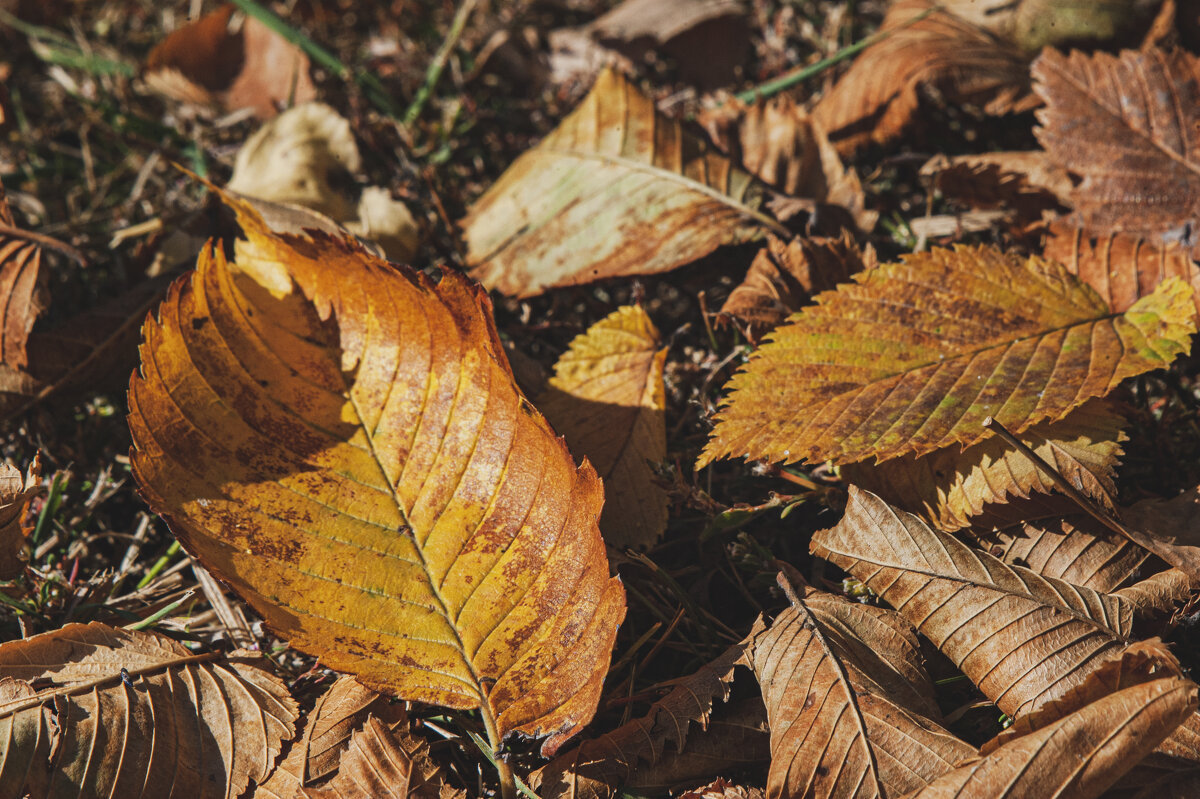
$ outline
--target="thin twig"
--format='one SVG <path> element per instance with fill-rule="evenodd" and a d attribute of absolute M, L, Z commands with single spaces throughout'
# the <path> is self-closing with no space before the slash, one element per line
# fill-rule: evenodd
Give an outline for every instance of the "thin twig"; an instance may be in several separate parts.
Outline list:
<path fill-rule="evenodd" d="M 462 34 L 470 15 L 477 4 L 477 0 L 464 0 L 456 13 L 447 36 L 435 54 L 427 69 L 424 81 L 403 117 L 403 125 L 410 126 L 415 122 L 439 80 L 451 53 Z"/>
<path fill-rule="evenodd" d="M 0 237 L 6 237 L 22 239 L 56 251 L 74 260 L 82 267 L 87 267 L 87 260 L 79 251 L 55 238 L 38 233 L 7 225 L 0 221 Z"/>

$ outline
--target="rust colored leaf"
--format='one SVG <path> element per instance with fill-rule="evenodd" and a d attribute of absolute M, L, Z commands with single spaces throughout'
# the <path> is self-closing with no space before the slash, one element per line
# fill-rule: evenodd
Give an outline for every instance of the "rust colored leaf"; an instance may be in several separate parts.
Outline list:
<path fill-rule="evenodd" d="M 302 51 L 253 17 L 237 15 L 235 5 L 227 3 L 205 16 L 174 31 L 151 51 L 146 64 L 146 82 L 160 92 L 175 99 L 196 104 L 220 104 L 227 112 L 250 107 L 260 119 L 270 118 L 287 102 L 303 103 L 316 98 L 316 90 L 309 74 L 309 60 Z"/>
<path fill-rule="evenodd" d="M 1068 56 L 1049 49 L 1033 65 L 1034 86 L 1047 105 L 1039 113 L 1038 137 L 1051 160 L 1083 178 L 1069 198 L 1083 227 L 1093 230 L 1123 232 L 1144 236 L 1156 244 L 1185 239 L 1200 214 L 1200 155 L 1194 131 L 1200 120 L 1200 96 L 1195 57 L 1180 49 L 1169 53 L 1154 48 L 1146 51 L 1126 51 L 1117 56 L 1101 52 L 1088 55 L 1077 51 Z"/>
<path fill-rule="evenodd" d="M 766 228 L 786 234 L 784 228 L 760 212 L 764 190 L 753 178 L 675 122 L 657 113 L 653 101 L 615 71 L 605 70 L 581 105 L 535 148 L 523 154 L 473 206 L 461 223 L 471 274 L 489 288 L 520 297 L 533 296 L 550 288 L 585 283 L 606 278 L 665 272 L 695 260 L 726 244 L 740 243 L 760 237 Z"/>
<path fill-rule="evenodd" d="M 834 288 L 840 283 L 849 281 L 854 273 L 873 267 L 876 262 L 874 249 L 869 245 L 862 251 L 846 232 L 839 238 L 815 237 L 797 237 L 788 241 L 768 235 L 767 244 L 755 257 L 743 281 L 732 292 L 721 308 L 721 314 L 736 317 L 749 325 L 757 335 L 781 324 L 785 318 L 807 304 L 812 295 Z"/>
<path fill-rule="evenodd" d="M 846 168 L 821 127 L 789 97 L 781 95 L 748 106 L 735 99 L 702 113 L 699 120 L 716 143 L 761 180 L 787 195 L 840 206 L 848 211 L 859 228 L 867 232 L 874 226 L 878 213 L 866 211 L 864 191 L 854 170 Z"/>
<path fill-rule="evenodd" d="M 685 775 L 670 767 L 673 780 L 693 784 L 698 780 L 725 770 L 732 765 L 747 765 L 768 760 L 769 752 L 762 702 L 756 699 L 734 716 L 734 723 L 724 726 L 717 724 L 718 704 L 727 700 L 734 671 L 746 648 L 744 643 L 731 648 L 719 658 L 678 683 L 674 689 L 651 707 L 649 713 L 597 739 L 586 741 L 537 770 L 529 782 L 542 799 L 584 799 L 611 798 L 620 795 L 621 788 L 656 779 L 655 770 L 680 759 L 693 761 L 688 755 L 697 748 L 705 770 Z"/>
<path fill-rule="evenodd" d="M 362 728 L 355 732 L 339 762 L 336 774 L 324 786 L 304 789 L 298 794 L 299 799 L 427 799 L 455 797 L 465 797 L 465 792 L 451 790 L 442 783 L 437 769 L 429 759 L 427 743 L 415 741 L 401 731 L 390 727 L 374 716 L 370 716 Z"/>
<path fill-rule="evenodd" d="M 291 737 L 299 710 L 282 682 L 264 670 L 262 658 L 194 653 L 179 643 L 151 633 L 128 631 L 97 623 L 69 624 L 58 630 L 0 645 L 0 668 L 6 676 L 0 687 L 0 736 L 6 740 L 5 756 L 0 764 L 0 783 L 17 792 L 24 784 L 35 798 L 88 795 L 154 799 L 170 797 L 201 799 L 238 796 L 252 780 L 261 780 L 269 771 L 284 739 Z"/>
<path fill-rule="evenodd" d="M 1027 456 L 994 436 L 961 451 L 952 446 L 917 458 L 899 458 L 878 464 L 860 463 L 844 466 L 843 476 L 902 509 L 923 514 L 941 530 L 954 531 L 971 525 L 971 519 L 983 513 L 987 505 L 1030 496 L 1031 492 L 1052 493 L 1055 486 Z M 1020 438 L 1080 491 L 1110 510 L 1114 508 L 1114 472 L 1121 452 L 1123 419 L 1101 400 L 1092 400 L 1055 422 L 1042 422 L 1026 430 Z"/>
<path fill-rule="evenodd" d="M 855 282 L 824 294 L 779 329 L 728 383 L 730 390 L 698 467 L 722 456 L 783 462 L 832 460 L 838 463 L 926 454 L 956 443 L 968 447 L 990 436 L 981 423 L 989 415 L 1017 434 L 1042 421 L 1056 421 L 1089 399 L 1109 393 L 1123 378 L 1166 365 L 1188 348 L 1195 325 L 1190 286 L 1170 279 L 1123 314 L 1114 315 L 1097 295 L 1058 264 L 1034 257 L 1026 259 L 988 247 L 962 247 L 908 255 L 902 263 L 885 265 L 854 275 Z"/>
<path fill-rule="evenodd" d="M 248 205 L 227 197 L 245 232 L 228 264 L 220 246 L 202 251 L 196 273 L 177 280 L 157 315 L 145 325 L 141 369 L 130 382 L 131 463 L 143 495 L 194 557 L 248 601 L 278 634 L 331 668 L 356 675 L 365 685 L 409 699 L 481 711 L 494 745 L 511 733 L 549 737 L 543 748 L 549 753 L 591 719 L 624 607 L 622 586 L 611 578 L 597 524 L 602 498 L 600 482 L 589 465 L 577 470 L 567 449 L 514 386 L 483 290 L 451 272 L 436 285 L 420 273 L 379 260 L 348 240 L 275 236 Z"/>
<path fill-rule="evenodd" d="M 813 117 L 842 154 L 849 154 L 871 143 L 883 144 L 898 136 L 914 117 L 919 105 L 921 87 L 934 87 L 948 102 L 983 104 L 990 114 L 1031 108 L 1027 99 L 1028 67 L 1027 56 L 992 34 L 942 10 L 928 11 L 935 6 L 930 0 L 894 0 L 879 30 L 892 32 L 862 52 L 850 69 L 813 109 Z"/>
<path fill-rule="evenodd" d="M 29 365 L 27 343 L 34 324 L 46 306 L 46 296 L 41 275 L 41 246 L 37 240 L 18 228 L 0 186 L 0 362 L 1 374 L 14 370 L 25 371 Z"/>
<path fill-rule="evenodd" d="M 41 469 L 42 465 L 39 453 L 29 465 L 27 472 L 23 477 L 20 470 L 8 463 L 0 463 L 0 580 L 12 579 L 21 573 L 25 564 L 18 556 L 33 525 L 27 528 L 24 523 L 24 516 L 31 500 L 40 490 Z"/>
<path fill-rule="evenodd" d="M 1059 696 L 1082 681 L 1097 659 L 1120 648 L 1131 632 L 1132 606 L 1123 599 L 1041 576 L 1025 568 L 1008 565 L 986 553 L 973 550 L 950 535 L 931 529 L 915 516 L 892 508 L 867 491 L 852 487 L 846 513 L 837 526 L 814 534 L 811 551 L 853 574 L 908 619 L 928 638 L 1005 713 L 1015 717 Z"/>
<path fill-rule="evenodd" d="M 618 309 L 577 337 L 555 365 L 555 374 L 537 404 L 553 427 L 564 436 L 573 455 L 590 460 L 605 483 L 605 503 L 599 524 L 606 542 L 617 547 L 649 547 L 667 528 L 668 498 L 665 490 L 656 483 L 653 466 L 666 458 L 665 390 L 662 376 L 668 349 L 662 348 L 658 331 L 641 306 L 626 306 Z"/>
<path fill-rule="evenodd" d="M 1010 564 L 1028 568 L 1044 577 L 1053 578 L 1103 593 L 1112 593 L 1133 576 L 1149 556 L 1148 552 L 1125 538 L 1116 535 L 1087 514 L 1078 514 L 1031 522 L 1023 522 L 1015 527 L 976 534 L 980 545 L 993 555 Z"/>
<path fill-rule="evenodd" d="M 1158 245 L 1149 243 L 1145 238 L 1119 233 L 1094 235 L 1060 221 L 1052 224 L 1043 257 L 1060 262 L 1100 294 L 1114 311 L 1120 312 L 1129 308 L 1139 299 L 1152 293 L 1157 286 L 1170 277 L 1178 277 L 1191 285 L 1196 292 L 1194 300 L 1200 313 L 1200 268 L 1176 241 Z"/>
<path fill-rule="evenodd" d="M 284 759 L 256 789 L 253 799 L 293 799 L 299 795 L 303 785 L 325 778 L 337 770 L 339 762 L 350 743 L 351 736 L 371 718 L 393 725 L 408 721 L 401 704 L 389 704 L 386 697 L 361 685 L 352 677 L 345 676 L 337 680 L 303 719 L 301 731 L 291 743 Z"/>
<path fill-rule="evenodd" d="M 760 681 L 770 722 L 772 760 L 767 782 L 768 797 L 879 797 L 904 793 L 923 787 L 975 752 L 973 747 L 957 739 L 921 713 L 937 713 L 927 675 L 914 664 L 920 659 L 913 629 L 891 612 L 810 590 L 766 629 L 761 619 L 752 633 L 747 657 Z"/>
<path fill-rule="evenodd" d="M 962 765 L 926 788 L 908 795 L 905 799 L 935 799 L 970 796 L 983 796 L 1011 799 L 1020 797 L 1051 796 L 1067 799 L 1093 799 L 1099 796 L 1176 728 L 1197 707 L 1197 687 L 1192 681 L 1170 676 L 1107 695 L 1047 727 L 1011 741 L 978 760 Z"/>

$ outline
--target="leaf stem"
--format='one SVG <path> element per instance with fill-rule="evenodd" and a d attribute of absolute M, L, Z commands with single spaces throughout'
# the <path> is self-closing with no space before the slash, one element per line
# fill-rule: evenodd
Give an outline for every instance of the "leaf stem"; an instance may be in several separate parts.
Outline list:
<path fill-rule="evenodd" d="M 405 112 L 402 120 L 404 125 L 411 126 L 421 114 L 422 110 L 440 79 L 442 73 L 452 51 L 462 34 L 466 24 L 477 3 L 477 0 L 464 0 L 457 10 L 449 31 L 427 68 L 424 81 L 414 97 L 412 102 Z"/>

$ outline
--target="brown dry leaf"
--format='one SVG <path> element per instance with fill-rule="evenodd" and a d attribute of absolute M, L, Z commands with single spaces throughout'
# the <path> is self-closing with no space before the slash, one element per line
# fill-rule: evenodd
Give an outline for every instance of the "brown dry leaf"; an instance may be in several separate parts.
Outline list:
<path fill-rule="evenodd" d="M 17 227 L 3 190 L 0 185 L 0 395 L 3 407 L 20 405 L 39 388 L 37 380 L 28 371 L 29 362 L 28 343 L 34 324 L 46 306 L 44 279 L 41 275 L 42 249 L 37 239 Z"/>
<path fill-rule="evenodd" d="M 904 799 L 943 799 L 982 796 L 1010 799 L 1053 796 L 1065 799 L 1096 799 L 1196 710 L 1198 690 L 1194 682 L 1177 677 L 1168 677 L 1105 696 L 1051 725 L 1011 741 L 987 755 L 959 767 L 925 789 L 908 794 Z"/>
<path fill-rule="evenodd" d="M 933 156 L 920 170 L 921 177 L 931 179 L 935 188 L 945 196 L 976 208 L 1013 210 L 1018 219 L 1027 223 L 1038 221 L 1046 214 L 1057 210 L 1074 187 L 1066 170 L 1049 164 L 1043 151 L 1028 152 L 1000 152 L 949 157 L 942 155 Z"/>
<path fill-rule="evenodd" d="M 651 707 L 648 713 L 599 738 L 587 741 L 535 771 L 529 782 L 542 799 L 610 799 L 621 794 L 621 788 L 648 781 L 661 783 L 655 772 L 665 763 L 673 781 L 694 784 L 697 780 L 728 769 L 732 765 L 747 765 L 768 760 L 769 750 L 763 705 L 757 698 L 735 715 L 736 722 L 723 728 L 714 723 L 718 703 L 728 699 L 734 670 L 745 652 L 745 643 L 736 645 L 710 664 L 678 682 L 674 689 Z M 688 754 L 698 746 L 707 772 L 684 774 L 670 762 Z"/>
<path fill-rule="evenodd" d="M 1119 57 L 1101 52 L 1089 55 L 1077 51 L 1068 56 L 1049 49 L 1032 66 L 1038 92 L 1047 106 L 1037 113 L 1041 126 L 1036 132 L 1051 161 L 1082 177 L 1082 182 L 1072 191 L 1069 199 L 1083 228 L 1099 231 L 1131 233 L 1161 244 L 1188 239 L 1200 214 L 1200 152 L 1195 141 L 1195 130 L 1200 121 L 1200 93 L 1196 58 L 1181 49 L 1169 53 L 1154 48 L 1147 51 L 1124 51 Z"/>
<path fill-rule="evenodd" d="M 660 334 L 641 306 L 623 306 L 574 339 L 555 365 L 555 375 L 536 403 L 556 431 L 564 436 L 572 453 L 579 459 L 588 458 L 605 483 L 605 503 L 599 526 L 606 542 L 612 546 L 645 548 L 653 544 L 665 531 L 668 518 L 668 495 L 655 481 L 654 465 L 666 458 L 665 390 L 662 376 L 668 349 L 660 347 Z"/>
<path fill-rule="evenodd" d="M 1177 568 L 1172 568 L 1157 573 L 1147 578 L 1114 592 L 1134 605 L 1139 616 L 1144 616 L 1155 619 L 1167 619 L 1167 626 L 1174 626 L 1182 616 L 1186 615 L 1189 607 L 1196 601 L 1200 588 L 1184 571 Z"/>
<path fill-rule="evenodd" d="M 724 456 L 786 462 L 831 460 L 842 464 L 873 458 L 880 461 L 907 454 L 922 455 L 955 444 L 970 446 L 992 435 L 981 423 L 989 415 L 1018 435 L 1039 422 L 1059 420 L 1091 398 L 1107 394 L 1127 377 L 1167 365 L 1189 346 L 1195 323 L 1191 287 L 1171 279 L 1122 315 L 1115 315 L 1096 293 L 1057 264 L 1036 257 L 1024 258 L 989 247 L 958 247 L 908 255 L 902 263 L 883 265 L 854 275 L 854 282 L 825 293 L 778 329 L 727 384 L 728 393 L 697 467 Z"/>
<path fill-rule="evenodd" d="M 8 732 L 6 753 L 0 766 L 0 783 L 18 792 L 24 783 L 35 797 L 88 795 L 154 799 L 203 799 L 236 796 L 269 771 L 284 739 L 291 738 L 299 709 L 282 681 L 267 672 L 259 656 L 196 654 L 179 643 L 153 633 L 128 631 L 97 623 L 69 624 L 58 630 L 0 645 L 0 667 L 11 690 L 0 690 L 0 726 Z M 35 692 L 28 684 L 34 682 L 43 687 Z M 54 757 L 44 756 L 48 744 Z"/>
<path fill-rule="evenodd" d="M 761 789 L 757 788 L 731 784 L 723 778 L 717 778 L 715 781 L 705 786 L 688 791 L 680 795 L 677 799 L 766 799 L 766 793 Z"/>
<path fill-rule="evenodd" d="M 892 32 L 863 51 L 840 81 L 814 106 L 813 117 L 844 156 L 870 143 L 882 144 L 898 136 L 914 117 L 919 105 L 919 91 L 924 85 L 936 89 L 949 102 L 983 104 L 988 112 L 996 114 L 1032 108 L 1027 96 L 1028 60 L 1016 47 L 946 11 L 934 10 L 933 0 L 894 0 L 879 30 Z"/>
<path fill-rule="evenodd" d="M 354 234 L 378 242 L 391 260 L 403 263 L 410 262 L 418 243 L 416 222 L 404 204 L 391 198 L 390 193 L 381 187 L 356 188 L 352 177 L 361 167 L 361 157 L 348 121 L 327 104 L 311 102 L 291 108 L 264 124 L 239 149 L 227 190 L 259 200 L 310 209 L 328 217 Z"/>
<path fill-rule="evenodd" d="M 19 554 L 31 529 L 27 528 L 23 523 L 25 513 L 33 496 L 40 492 L 41 466 L 40 453 L 33 458 L 24 477 L 17 468 L 7 462 L 0 464 L 0 580 L 9 580 L 21 574 L 24 564 Z"/>
<path fill-rule="evenodd" d="M 227 3 L 203 17 L 176 30 L 154 48 L 147 58 L 145 78 L 148 85 L 168 97 L 198 105 L 221 105 L 227 112 L 250 107 L 260 119 L 275 116 L 281 104 L 296 104 L 315 99 L 316 91 L 309 74 L 309 60 L 302 51 L 253 17 L 239 15 L 235 18 L 236 6 Z"/>
<path fill-rule="evenodd" d="M 921 715 L 937 712 L 928 678 L 918 666 L 913 686 L 912 665 L 919 661 L 918 644 L 912 629 L 889 610 L 867 606 L 810 589 L 766 629 L 760 618 L 751 634 L 747 660 L 760 681 L 770 722 L 772 759 L 767 781 L 767 794 L 774 797 L 882 797 L 917 790 L 975 753 L 975 749 Z"/>
<path fill-rule="evenodd" d="M 324 786 L 302 789 L 296 799 L 430 799 L 465 798 L 466 792 L 452 790 L 442 782 L 437 768 L 429 758 L 427 743 L 415 741 L 401 730 L 393 729 L 373 715 L 368 717 L 364 726 L 354 733 L 339 761 L 336 774 Z"/>
<path fill-rule="evenodd" d="M 1061 221 L 1053 223 L 1043 254 L 1046 258 L 1058 261 L 1096 290 L 1115 311 L 1124 311 L 1142 297 L 1151 293 L 1162 282 L 1171 277 L 1178 277 L 1189 283 L 1196 292 L 1194 299 L 1200 314 L 1200 267 L 1178 243 L 1152 244 L 1140 237 L 1119 233 L 1094 235 Z"/>
<path fill-rule="evenodd" d="M 872 230 L 879 213 L 865 210 L 865 196 L 860 182 L 853 170 L 846 168 L 821 127 L 788 96 L 780 96 L 748 106 L 733 98 L 717 108 L 703 111 L 698 121 L 721 148 L 767 184 L 790 196 L 841 206 L 849 212 L 857 226 L 864 231 Z"/>
<path fill-rule="evenodd" d="M 202 251 L 196 274 L 181 277 L 144 331 L 142 366 L 130 384 L 131 463 L 142 494 L 203 566 L 237 590 L 291 646 L 320 657 L 324 666 L 356 675 L 365 685 L 409 699 L 481 711 L 495 746 L 507 735 L 550 736 L 542 748 L 550 753 L 592 718 L 625 602 L 619 581 L 611 579 L 598 526 L 603 489 L 590 465 L 577 470 L 568 450 L 513 384 L 485 292 L 454 272 L 435 284 L 423 274 L 381 261 L 347 240 L 274 236 L 248 205 L 225 195 L 245 233 L 228 264 L 219 245 Z"/>
<path fill-rule="evenodd" d="M 811 551 L 851 573 L 907 618 L 1004 712 L 1013 718 L 1059 696 L 1082 681 L 1097 659 L 1120 648 L 1131 632 L 1132 606 L 1125 600 L 1040 575 L 1022 567 L 1010 566 L 986 553 L 971 549 L 947 533 L 933 530 L 915 516 L 892 508 L 870 493 L 852 486 L 845 516 L 837 526 L 814 534 Z"/>
<path fill-rule="evenodd" d="M 461 222 L 472 276 L 503 293 L 525 298 L 554 287 L 580 284 L 607 278 L 665 272 L 695 260 L 726 244 L 742 243 L 760 237 L 766 228 L 787 235 L 781 225 L 759 211 L 765 189 L 699 138 L 656 111 L 653 101 L 617 72 L 605 70 L 581 105 L 536 147 L 524 153 L 472 207 Z"/>
<path fill-rule="evenodd" d="M 1152 499 L 1142 500 L 1127 508 L 1123 508 L 1120 515 L 1124 528 L 1133 540 L 1171 565 L 1185 572 L 1196 584 L 1200 585 L 1200 526 L 1195 521 L 1200 518 L 1200 485 L 1169 500 Z"/>
<path fill-rule="evenodd" d="M 843 467 L 844 478 L 871 491 L 890 503 L 911 512 L 922 514 L 941 530 L 952 531 L 968 527 L 987 505 L 1005 502 L 1012 498 L 1026 498 L 1033 492 L 1050 493 L 1056 490 L 1052 481 L 1028 457 L 998 437 L 991 437 L 961 451 L 952 446 L 917 458 L 900 458 L 877 464 L 859 463 Z M 1092 400 L 1055 422 L 1041 422 L 1018 436 L 1079 491 L 1109 510 L 1114 509 L 1114 474 L 1122 449 L 1124 419 L 1102 400 Z"/>
<path fill-rule="evenodd" d="M 981 547 L 1007 563 L 1024 567 L 1044 576 L 1105 593 L 1114 592 L 1134 575 L 1149 556 L 1148 552 L 1127 539 L 1117 535 L 1087 514 L 1078 514 L 1022 523 L 1010 528 L 975 533 Z"/>
<path fill-rule="evenodd" d="M 284 759 L 256 789 L 253 799 L 294 799 L 304 785 L 328 776 L 336 770 L 354 732 L 370 718 L 383 720 L 389 724 L 406 723 L 406 717 L 401 704 L 389 704 L 386 697 L 361 685 L 353 677 L 343 676 L 336 681 L 301 722 L 302 729 L 293 741 Z"/>

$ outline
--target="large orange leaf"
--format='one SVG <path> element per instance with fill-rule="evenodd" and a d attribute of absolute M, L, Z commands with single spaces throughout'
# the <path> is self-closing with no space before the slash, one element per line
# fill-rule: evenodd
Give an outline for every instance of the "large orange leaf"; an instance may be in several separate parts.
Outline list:
<path fill-rule="evenodd" d="M 1108 393 L 1124 378 L 1166 365 L 1187 348 L 1195 326 L 1190 286 L 1170 279 L 1123 314 L 1114 315 L 1098 295 L 1057 264 L 1037 258 L 1025 259 L 983 246 L 908 255 L 902 263 L 884 265 L 855 275 L 856 282 L 826 293 L 772 335 L 728 385 L 732 389 L 698 465 L 729 455 L 788 462 L 800 460 L 847 462 L 927 453 L 957 443 L 967 447 L 990 435 L 980 423 L 990 415 L 1017 434 L 1043 420 L 1057 420 L 1088 399 Z"/>
<path fill-rule="evenodd" d="M 462 223 L 472 275 L 491 288 L 517 296 L 532 296 L 552 287 L 578 284 L 606 278 L 668 271 L 710 253 L 720 245 L 744 242 L 761 236 L 765 227 L 786 235 L 784 228 L 760 212 L 764 192 L 754 179 L 677 122 L 658 114 L 652 101 L 618 73 L 605 70 L 581 105 L 535 148 L 523 154 L 473 206 Z"/>
<path fill-rule="evenodd" d="M 540 408 L 577 457 L 590 460 L 605 482 L 606 500 L 600 523 L 606 542 L 618 546 L 651 546 L 665 530 L 669 513 L 667 492 L 656 484 L 652 465 L 666 458 L 665 390 L 662 377 L 668 349 L 662 348 L 658 331 L 641 306 L 626 306 L 618 309 L 577 337 L 555 365 L 555 375 L 537 401 Z"/>
<path fill-rule="evenodd" d="M 141 370 L 130 383 L 131 464 L 143 494 L 196 559 L 235 589 L 292 645 L 382 691 L 457 708 L 479 708 L 494 744 L 507 734 L 550 735 L 549 751 L 585 724 L 594 711 L 623 609 L 623 589 L 610 575 L 597 524 L 602 498 L 600 483 L 589 464 L 577 469 L 564 445 L 516 389 L 482 290 L 455 273 L 439 282 L 373 257 L 348 239 L 275 237 L 248 205 L 230 199 L 248 238 L 235 242 L 233 263 L 215 246 L 202 252 L 196 273 L 176 281 L 158 314 L 145 325 Z"/>
<path fill-rule="evenodd" d="M 971 549 L 950 535 L 929 528 L 915 516 L 893 509 L 873 494 L 852 487 L 845 517 L 837 526 L 814 534 L 811 551 L 854 575 L 907 618 L 969 677 L 1004 712 L 1013 717 L 1058 697 L 1081 682 L 1098 659 L 1120 649 L 1131 633 L 1133 607 L 1125 600 L 1040 575 L 1018 566 L 1009 566 L 990 554 Z"/>

